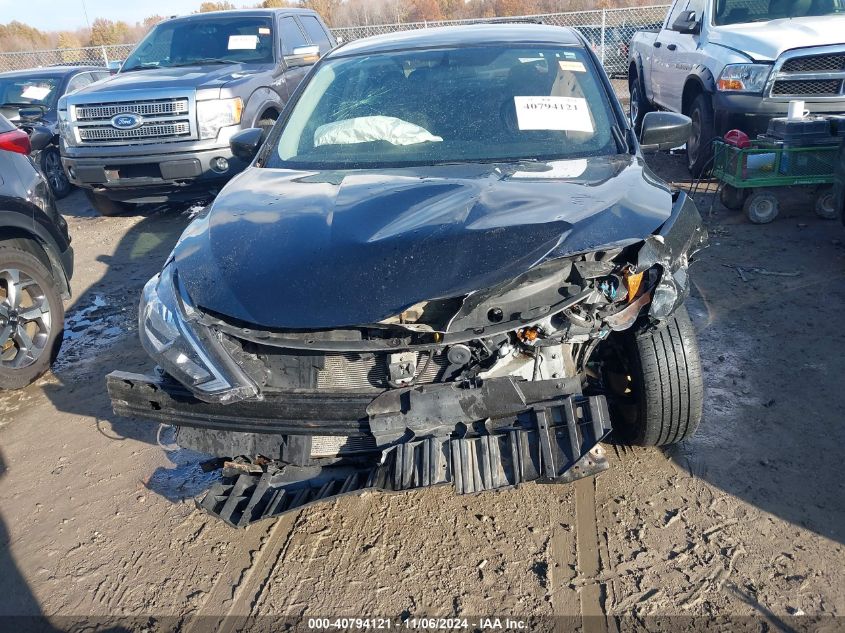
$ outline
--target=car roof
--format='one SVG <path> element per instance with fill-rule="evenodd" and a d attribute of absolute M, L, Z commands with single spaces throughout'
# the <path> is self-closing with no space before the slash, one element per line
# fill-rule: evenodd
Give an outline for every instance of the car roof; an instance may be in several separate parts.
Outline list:
<path fill-rule="evenodd" d="M 509 44 L 583 46 L 583 41 L 578 33 L 572 28 L 522 22 L 524 23 L 511 23 L 477 24 L 411 30 L 379 35 L 353 41 L 336 49 L 328 56 L 335 57 L 424 48 L 457 47 L 465 47 L 496 44 Z"/>
<path fill-rule="evenodd" d="M 314 10 L 310 9 L 289 7 L 283 8 L 271 8 L 239 9 L 198 13 L 190 14 L 182 16 L 174 16 L 162 22 L 179 21 L 199 21 L 210 18 L 245 17 L 268 17 L 279 14 L 318 15 Z"/>
<path fill-rule="evenodd" d="M 0 73 L 0 78 L 14 78 L 18 77 L 29 78 L 47 77 L 56 78 L 61 78 L 79 72 L 96 70 L 107 71 L 108 69 L 103 66 L 79 65 L 65 66 L 59 66 L 41 67 L 9 71 Z"/>

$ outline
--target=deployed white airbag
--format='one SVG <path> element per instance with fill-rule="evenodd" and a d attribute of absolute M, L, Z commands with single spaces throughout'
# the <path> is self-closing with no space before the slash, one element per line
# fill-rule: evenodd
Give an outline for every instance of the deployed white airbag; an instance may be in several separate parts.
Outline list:
<path fill-rule="evenodd" d="M 411 145 L 426 142 L 441 142 L 443 138 L 433 135 L 422 127 L 395 117 L 381 116 L 367 116 L 348 119 L 322 125 L 315 130 L 314 137 L 314 146 L 352 144 L 377 141 L 385 141 L 395 145 Z"/>

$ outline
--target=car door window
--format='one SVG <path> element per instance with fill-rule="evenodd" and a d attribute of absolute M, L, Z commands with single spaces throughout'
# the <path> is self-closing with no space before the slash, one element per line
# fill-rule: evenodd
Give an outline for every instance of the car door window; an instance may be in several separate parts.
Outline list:
<path fill-rule="evenodd" d="M 93 81 L 92 73 L 88 72 L 81 73 L 71 78 L 68 84 L 66 92 L 69 93 L 74 92 L 92 83 Z"/>
<path fill-rule="evenodd" d="M 323 55 L 331 49 L 331 43 L 325 31 L 319 21 L 314 16 L 301 16 L 300 20 L 308 36 L 313 44 L 319 46 L 320 54 Z"/>
<path fill-rule="evenodd" d="M 280 22 L 280 32 L 282 52 L 283 55 L 289 55 L 293 54 L 293 50 L 298 47 L 308 46 L 306 38 L 296 20 L 292 17 L 283 17 Z"/>

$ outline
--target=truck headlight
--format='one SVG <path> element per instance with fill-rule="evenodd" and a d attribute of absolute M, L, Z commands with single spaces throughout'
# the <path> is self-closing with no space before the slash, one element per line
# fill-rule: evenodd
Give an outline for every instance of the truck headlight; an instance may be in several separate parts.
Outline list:
<path fill-rule="evenodd" d="M 220 99 L 197 102 L 197 115 L 200 139 L 216 138 L 220 128 L 240 123 L 243 110 L 243 100 L 239 97 L 228 99 Z"/>
<path fill-rule="evenodd" d="M 771 70 L 772 66 L 765 64 L 732 64 L 725 66 L 717 82 L 717 88 L 721 91 L 750 92 L 761 93 L 765 86 Z"/>
<path fill-rule="evenodd" d="M 66 146 L 72 147 L 76 145 L 76 139 L 72 128 L 69 121 L 68 110 L 58 110 L 58 131 L 61 138 Z"/>
<path fill-rule="evenodd" d="M 186 293 L 180 288 L 178 278 L 172 264 L 168 264 L 161 273 L 148 281 L 144 288 L 139 309 L 139 335 L 143 346 L 149 355 L 170 375 L 190 389 L 202 400 L 213 402 L 232 402 L 257 395 L 256 386 L 241 372 L 214 338 L 214 334 L 203 325 L 187 322 L 186 315 L 194 312 Z"/>

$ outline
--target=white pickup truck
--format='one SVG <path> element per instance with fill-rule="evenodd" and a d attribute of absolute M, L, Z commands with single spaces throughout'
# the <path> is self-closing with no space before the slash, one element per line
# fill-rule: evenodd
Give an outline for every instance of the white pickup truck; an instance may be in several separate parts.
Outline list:
<path fill-rule="evenodd" d="M 771 117 L 786 116 L 789 100 L 803 100 L 811 113 L 845 113 L 845 0 L 675 0 L 660 30 L 638 32 L 633 37 L 628 59 L 631 120 L 638 130 L 646 111 L 661 109 L 684 113 L 692 118 L 692 131 L 687 146 L 688 163 L 693 175 L 699 175 L 711 158 L 712 138 L 736 127 L 751 135 L 764 132 Z"/>

